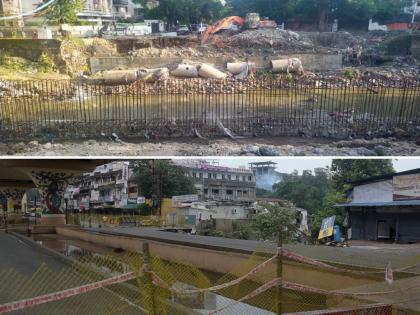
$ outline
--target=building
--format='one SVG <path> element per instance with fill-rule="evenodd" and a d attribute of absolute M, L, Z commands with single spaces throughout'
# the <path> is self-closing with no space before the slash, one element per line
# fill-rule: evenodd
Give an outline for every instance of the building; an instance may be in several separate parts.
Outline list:
<path fill-rule="evenodd" d="M 276 167 L 277 163 L 269 161 L 267 162 L 260 162 L 250 163 L 250 168 L 255 173 L 256 179 L 256 184 L 257 188 L 262 189 L 269 191 L 273 191 L 273 185 L 274 185 L 282 181 L 284 175 L 276 171 Z"/>
<path fill-rule="evenodd" d="M 22 11 L 22 7 L 21 0 L 0 0 L 0 16 L 14 16 L 20 14 Z M 21 19 L 17 19 L 13 20 L 1 21 L 0 25 L 9 26 L 23 26 L 23 20 Z"/>
<path fill-rule="evenodd" d="M 350 202 L 336 206 L 346 208 L 348 215 L 347 219 L 348 235 L 349 239 L 356 240 L 369 240 L 394 241 L 403 243 L 420 242 L 420 169 L 414 169 L 409 171 L 371 178 L 353 183 L 353 188 L 349 191 L 348 195 Z"/>
<path fill-rule="evenodd" d="M 92 173 L 87 173 L 77 179 L 73 185 L 69 186 L 65 194 L 65 199 L 68 209 L 76 210 L 101 209 L 105 208 L 112 209 L 128 209 L 132 203 L 137 208 L 137 185 L 133 185 L 133 170 L 130 166 L 129 162 L 119 161 L 99 166 Z"/>
<path fill-rule="evenodd" d="M 253 202 L 256 197 L 256 179 L 253 171 L 245 168 L 234 168 L 224 167 L 216 165 L 212 165 L 204 161 L 176 161 L 174 163 L 185 168 L 186 172 L 193 180 L 197 193 L 201 201 L 224 201 L 247 202 Z"/>

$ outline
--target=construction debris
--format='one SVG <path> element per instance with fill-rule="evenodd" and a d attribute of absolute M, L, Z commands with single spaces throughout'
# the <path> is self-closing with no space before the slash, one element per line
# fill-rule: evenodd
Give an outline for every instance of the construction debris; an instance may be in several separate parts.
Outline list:
<path fill-rule="evenodd" d="M 199 75 L 198 71 L 197 66 L 186 64 L 180 64 L 176 69 L 171 72 L 171 75 L 178 77 L 185 78 L 197 78 Z"/>
<path fill-rule="evenodd" d="M 271 68 L 274 73 L 296 73 L 301 74 L 304 72 L 302 63 L 300 59 L 296 58 L 288 58 L 290 59 L 272 60 L 271 63 Z"/>
<path fill-rule="evenodd" d="M 200 77 L 210 79 L 224 79 L 228 76 L 226 74 L 211 66 L 207 64 L 202 64 L 202 65 L 198 67 L 198 73 Z"/>

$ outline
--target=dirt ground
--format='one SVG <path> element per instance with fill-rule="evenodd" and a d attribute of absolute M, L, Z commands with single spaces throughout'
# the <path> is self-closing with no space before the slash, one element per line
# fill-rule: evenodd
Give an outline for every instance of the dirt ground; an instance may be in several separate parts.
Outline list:
<path fill-rule="evenodd" d="M 41 143 L 37 141 L 14 143 L 0 143 L 0 155 L 31 156 L 420 156 L 420 142 L 391 139 L 379 139 L 365 140 L 361 139 L 346 141 L 332 141 L 325 139 L 320 139 L 289 137 L 278 137 L 274 138 L 248 138 L 233 140 L 225 138 L 208 140 L 196 139 L 183 139 L 148 142 L 137 139 L 124 140 L 120 142 L 116 142 L 106 139 L 101 140 L 73 141 L 67 141 L 51 143 Z"/>

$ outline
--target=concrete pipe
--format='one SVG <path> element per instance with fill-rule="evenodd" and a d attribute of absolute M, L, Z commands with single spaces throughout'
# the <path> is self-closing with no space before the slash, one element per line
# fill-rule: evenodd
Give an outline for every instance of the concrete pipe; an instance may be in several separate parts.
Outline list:
<path fill-rule="evenodd" d="M 166 80 L 169 76 L 169 69 L 167 68 L 160 68 L 156 69 L 139 69 L 138 72 L 138 78 L 146 82 L 151 83 L 158 81 L 162 81 Z"/>
<path fill-rule="evenodd" d="M 278 73 L 286 72 L 287 73 L 299 73 L 303 72 L 303 68 L 301 60 L 297 58 L 289 58 L 291 59 L 272 60 L 271 63 L 271 68 L 273 72 Z"/>
<path fill-rule="evenodd" d="M 237 62 L 233 63 L 227 63 L 227 71 L 234 75 L 238 75 L 248 70 L 248 63 L 244 62 Z"/>
<path fill-rule="evenodd" d="M 98 76 L 91 78 L 91 81 L 98 84 L 109 85 L 124 85 L 131 84 L 137 81 L 138 79 L 137 71 L 135 70 L 114 70 L 110 71 L 105 71 L 103 72 Z"/>
<path fill-rule="evenodd" d="M 223 79 L 227 77 L 227 75 L 226 74 L 211 66 L 206 64 L 201 64 L 203 65 L 199 66 L 199 70 L 198 72 L 199 76 L 203 78 L 216 79 Z"/>
<path fill-rule="evenodd" d="M 174 76 L 186 78 L 194 78 L 198 77 L 198 72 L 197 67 L 193 65 L 181 64 L 174 70 L 173 70 L 171 74 Z"/>

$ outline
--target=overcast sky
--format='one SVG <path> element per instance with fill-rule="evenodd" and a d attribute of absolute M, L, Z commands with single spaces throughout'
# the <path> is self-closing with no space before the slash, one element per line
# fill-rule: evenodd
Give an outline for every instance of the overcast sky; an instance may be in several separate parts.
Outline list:
<path fill-rule="evenodd" d="M 304 170 L 313 170 L 313 168 L 331 166 L 332 158 L 305 158 L 295 157 L 293 158 L 225 158 L 210 160 L 208 161 L 213 161 L 217 162 L 220 166 L 237 167 L 243 166 L 248 167 L 248 163 L 254 162 L 271 161 L 278 163 L 277 168 L 278 171 L 284 173 L 291 173 L 296 169 L 300 173 Z M 401 158 L 397 159 L 393 159 L 394 166 L 397 172 L 399 172 L 417 168 L 420 168 L 420 158 Z"/>

